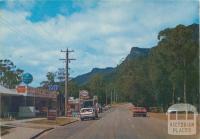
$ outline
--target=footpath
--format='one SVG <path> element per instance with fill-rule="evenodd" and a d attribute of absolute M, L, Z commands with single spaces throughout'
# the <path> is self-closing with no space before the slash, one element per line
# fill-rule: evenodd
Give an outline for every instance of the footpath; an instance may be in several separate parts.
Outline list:
<path fill-rule="evenodd" d="M 0 139 L 33 139 L 37 137 L 39 135 L 45 132 L 56 128 L 62 126 L 78 121 L 78 119 L 77 118 L 73 118 L 67 117 L 69 118 L 64 117 L 60 117 L 55 120 L 56 121 L 48 120 L 46 119 L 48 118 L 36 118 L 19 120 L 7 121 L 0 121 L 0 126 L 3 127 L 8 127 L 6 134 L 2 134 L 0 137 Z"/>

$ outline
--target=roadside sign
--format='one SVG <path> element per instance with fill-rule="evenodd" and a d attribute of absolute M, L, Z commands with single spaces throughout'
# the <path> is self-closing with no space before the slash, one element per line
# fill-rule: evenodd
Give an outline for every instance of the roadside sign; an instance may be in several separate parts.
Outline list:
<path fill-rule="evenodd" d="M 93 96 L 93 98 L 94 100 L 98 100 L 98 97 L 97 96 Z"/>
<path fill-rule="evenodd" d="M 33 76 L 29 73 L 25 73 L 24 75 L 23 73 L 22 80 L 25 84 L 28 84 L 32 82 L 33 80 Z"/>
<path fill-rule="evenodd" d="M 47 119 L 50 120 L 56 120 L 57 114 L 56 110 L 54 109 L 52 109 L 48 111 L 47 115 Z"/>
<path fill-rule="evenodd" d="M 62 68 L 58 68 L 58 71 L 64 71 L 66 69 Z"/>
<path fill-rule="evenodd" d="M 80 89 L 79 94 L 80 99 L 88 99 L 89 98 L 89 94 L 87 90 L 81 90 Z"/>
<path fill-rule="evenodd" d="M 48 88 L 49 91 L 55 91 L 59 90 L 59 86 L 57 85 L 49 85 Z"/>
<path fill-rule="evenodd" d="M 63 68 L 58 68 L 57 77 L 58 80 L 63 81 L 65 80 L 65 69 Z"/>
<path fill-rule="evenodd" d="M 16 89 L 17 93 L 27 93 L 27 87 L 25 86 L 17 86 Z"/>

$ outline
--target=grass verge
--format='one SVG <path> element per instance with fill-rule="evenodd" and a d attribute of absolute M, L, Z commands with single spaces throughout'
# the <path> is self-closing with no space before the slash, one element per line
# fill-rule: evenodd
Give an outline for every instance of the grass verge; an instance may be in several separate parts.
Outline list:
<path fill-rule="evenodd" d="M 1 130 L 0 134 L 1 132 L 1 136 L 8 134 L 10 129 L 14 127 L 2 126 L 0 126 L 0 132 Z"/>
<path fill-rule="evenodd" d="M 40 120 L 30 121 L 29 123 L 39 124 L 50 125 L 56 125 L 60 126 L 64 125 L 77 121 L 77 119 L 66 117 L 62 118 L 56 118 L 56 120 L 50 120 L 46 119 Z"/>

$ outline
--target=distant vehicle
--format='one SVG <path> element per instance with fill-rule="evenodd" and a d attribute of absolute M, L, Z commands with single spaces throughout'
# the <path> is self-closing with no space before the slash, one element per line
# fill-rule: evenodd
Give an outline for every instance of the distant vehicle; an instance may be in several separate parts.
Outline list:
<path fill-rule="evenodd" d="M 95 120 L 97 116 L 97 113 L 96 113 L 94 108 L 82 108 L 80 111 L 80 118 L 82 122 L 84 119 L 91 119 Z"/>
<path fill-rule="evenodd" d="M 84 100 L 82 106 L 82 108 L 89 108 L 94 107 L 94 100 L 92 99 L 87 99 L 89 100 Z"/>
<path fill-rule="evenodd" d="M 99 105 L 97 99 L 93 99 L 95 98 L 91 99 L 83 100 L 82 106 L 80 107 L 85 108 L 93 108 L 97 119 L 98 117 L 99 109 Z"/>
<path fill-rule="evenodd" d="M 142 107 L 133 107 L 133 117 L 140 116 L 146 117 L 147 116 L 147 112 L 146 108 Z"/>

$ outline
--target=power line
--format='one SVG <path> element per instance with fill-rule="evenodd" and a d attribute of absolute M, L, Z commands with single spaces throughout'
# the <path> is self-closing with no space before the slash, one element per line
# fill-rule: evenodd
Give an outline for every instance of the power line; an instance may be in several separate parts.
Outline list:
<path fill-rule="evenodd" d="M 75 60 L 77 59 L 75 59 L 69 58 L 69 53 L 71 52 L 75 52 L 73 50 L 69 50 L 67 47 L 67 49 L 63 51 L 63 50 L 60 51 L 65 53 L 65 59 L 61 59 L 59 60 L 64 60 L 65 62 L 65 116 L 67 116 L 68 108 L 68 88 L 69 74 L 69 65 L 70 61 Z"/>
<path fill-rule="evenodd" d="M 0 24 L 5 25 L 6 27 L 6 29 L 8 29 L 18 35 L 14 35 L 22 41 L 31 42 L 29 41 L 34 42 L 35 42 L 35 41 L 31 35 L 30 37 L 31 33 L 35 32 L 38 33 L 37 31 L 39 31 L 32 28 L 33 27 L 27 28 L 29 29 L 25 31 L 21 29 L 13 27 L 13 26 L 9 21 L 2 17 L 0 17 Z M 40 23 L 35 24 L 37 25 L 42 32 L 43 33 L 46 35 L 52 34 L 44 28 L 46 27 L 44 26 Z M 51 45 L 53 44 L 49 42 L 49 39 L 45 38 L 41 33 L 37 34 L 41 37 L 39 38 L 43 38 L 40 40 L 44 40 L 42 41 Z M 26 21 L 25 24 L 26 25 L 28 26 L 28 24 Z M 59 41 L 56 37 L 55 41 Z"/>
<path fill-rule="evenodd" d="M 9 23 L 11 22 L 9 22 L 3 18 L 1 16 L 0 19 L 0 23 L 1 23 L 6 26 L 6 29 L 8 29 L 16 33 L 17 34 L 16 37 L 21 38 L 21 40 L 25 41 L 23 40 L 25 40 L 24 37 L 29 38 L 30 42 L 32 39 L 32 41 L 34 40 L 30 37 L 30 33 L 29 35 L 28 33 L 23 31 L 24 30 L 20 30 L 16 28 L 14 28 L 12 24 Z M 8 25 L 10 26 L 7 26 Z"/>

